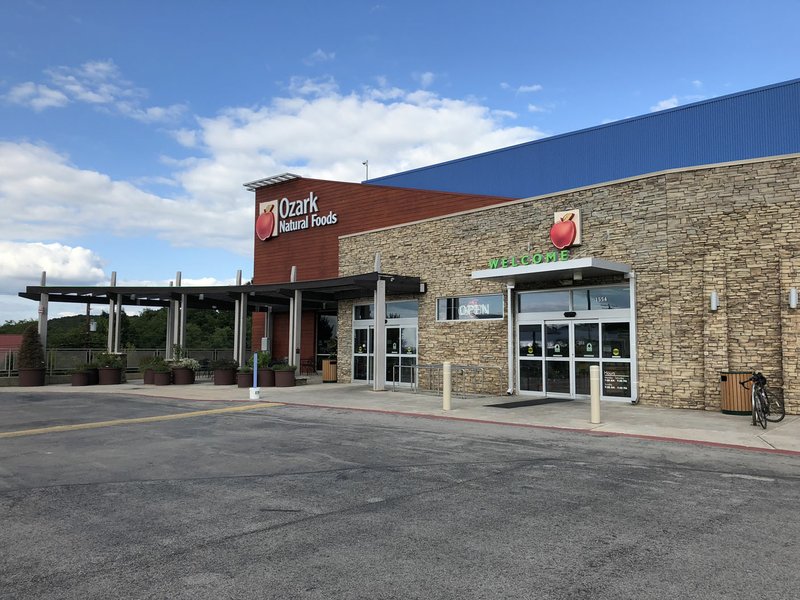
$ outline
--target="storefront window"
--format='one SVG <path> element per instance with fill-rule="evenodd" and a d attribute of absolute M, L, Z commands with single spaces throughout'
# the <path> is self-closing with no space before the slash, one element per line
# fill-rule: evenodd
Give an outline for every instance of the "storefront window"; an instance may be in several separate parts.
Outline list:
<path fill-rule="evenodd" d="M 566 290 L 564 291 L 532 292 L 519 294 L 519 313 L 525 313 L 548 312 L 561 312 L 570 310 L 570 292 Z"/>
<path fill-rule="evenodd" d="M 370 320 L 374 319 L 374 304 L 369 304 L 367 305 L 358 305 L 354 306 L 354 320 Z"/>
<path fill-rule="evenodd" d="M 601 287 L 578 290 L 573 290 L 573 310 L 596 310 L 625 309 L 630 308 L 630 296 L 628 287 L 620 287 Z"/>
<path fill-rule="evenodd" d="M 414 318 L 418 318 L 418 302 L 415 300 L 409 300 L 407 301 L 394 301 L 386 303 L 386 318 L 389 319 Z"/>
<path fill-rule="evenodd" d="M 491 295 L 441 298 L 437 299 L 437 319 L 441 321 L 503 319 L 503 298 L 502 294 Z"/>

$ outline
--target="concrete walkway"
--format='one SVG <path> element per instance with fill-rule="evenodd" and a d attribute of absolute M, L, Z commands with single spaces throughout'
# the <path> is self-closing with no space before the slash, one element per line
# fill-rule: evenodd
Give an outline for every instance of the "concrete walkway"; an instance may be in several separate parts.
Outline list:
<path fill-rule="evenodd" d="M 592 434 L 617 435 L 666 441 L 696 443 L 755 450 L 800 456 L 800 416 L 788 415 L 781 423 L 769 423 L 767 429 L 752 426 L 750 416 L 727 415 L 717 412 L 657 408 L 626 403 L 604 402 L 601 408 L 601 424 L 591 424 L 589 402 L 570 401 L 507 409 L 487 405 L 528 399 L 520 396 L 509 397 L 453 398 L 451 411 L 443 411 L 441 397 L 406 391 L 375 392 L 363 384 L 321 384 L 312 377 L 308 384 L 289 388 L 261 388 L 261 401 L 316 407 L 373 411 L 433 418 L 442 418 L 585 432 Z M 248 389 L 229 386 L 215 386 L 209 382 L 183 386 L 146 386 L 140 381 L 133 380 L 128 383 L 114 386 L 75 387 L 59 384 L 36 388 L 0 387 L 0 395 L 22 392 L 70 394 L 115 393 L 171 398 L 189 401 L 230 402 L 251 402 Z"/>

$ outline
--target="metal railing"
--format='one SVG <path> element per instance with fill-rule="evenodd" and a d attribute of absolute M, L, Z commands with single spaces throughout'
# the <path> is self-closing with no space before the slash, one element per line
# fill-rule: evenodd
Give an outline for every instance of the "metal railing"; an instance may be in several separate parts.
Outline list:
<path fill-rule="evenodd" d="M 464 398 L 473 396 L 501 395 L 504 391 L 501 367 L 478 365 L 459 365 L 453 364 L 451 368 L 452 386 L 452 396 Z M 443 364 L 417 364 L 415 365 L 394 365 L 392 376 L 392 391 L 408 391 L 441 395 L 443 388 Z"/>
<path fill-rule="evenodd" d="M 87 349 L 64 349 L 60 348 L 47 350 L 46 367 L 48 375 L 57 375 L 67 373 L 79 365 L 94 361 L 95 356 L 107 350 L 101 348 Z M 231 359 L 233 355 L 233 349 L 186 349 L 182 352 L 184 357 L 197 359 L 205 367 L 215 360 L 226 359 Z M 142 349 L 138 348 L 121 353 L 126 355 L 126 372 L 138 372 L 142 359 L 154 356 L 164 356 L 165 352 L 164 348 L 156 349 Z M 0 377 L 14 377 L 18 375 L 18 349 L 8 349 L 0 348 Z M 211 372 L 206 368 L 204 372 Z"/>

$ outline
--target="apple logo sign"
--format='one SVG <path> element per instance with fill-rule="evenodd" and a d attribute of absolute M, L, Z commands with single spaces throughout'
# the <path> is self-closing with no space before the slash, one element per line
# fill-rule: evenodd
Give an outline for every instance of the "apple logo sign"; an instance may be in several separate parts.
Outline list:
<path fill-rule="evenodd" d="M 554 246 L 560 250 L 568 247 L 572 245 L 576 242 L 576 238 L 578 234 L 578 228 L 575 219 L 576 215 L 574 211 L 566 211 L 561 217 L 559 221 L 556 214 L 556 221 L 550 231 L 550 238 Z"/>
<path fill-rule="evenodd" d="M 257 218 L 255 227 L 256 231 L 256 234 L 261 241 L 265 241 L 274 235 L 276 227 L 275 203 L 272 202 L 262 204 L 261 209 L 262 211 Z"/>

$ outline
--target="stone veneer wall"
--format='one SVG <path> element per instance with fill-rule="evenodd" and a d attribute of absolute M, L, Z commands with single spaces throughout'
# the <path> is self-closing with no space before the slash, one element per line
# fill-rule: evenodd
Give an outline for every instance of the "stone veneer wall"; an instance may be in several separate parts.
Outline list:
<path fill-rule="evenodd" d="M 543 197 L 340 238 L 340 276 L 371 271 L 376 250 L 381 252 L 383 272 L 420 277 L 428 286 L 427 294 L 420 294 L 419 359 L 421 363 L 451 362 L 492 365 L 502 369 L 502 382 L 507 376 L 507 321 L 436 322 L 436 297 L 506 292 L 503 283 L 470 280 L 471 271 L 485 269 L 490 258 L 539 250 L 550 250 L 549 233 L 555 211 L 574 209 L 582 210 L 583 244 L 571 250 L 571 258 L 596 257 L 630 264 L 635 271 L 637 306 L 639 393 L 641 403 L 659 406 L 719 410 L 721 370 L 761 370 L 768 377 L 770 388 L 784 394 L 788 413 L 800 414 L 800 309 L 788 309 L 788 288 L 800 286 L 800 159 L 796 156 L 669 172 Z M 350 340 L 352 311 L 349 304 L 340 303 L 340 340 Z M 349 380 L 349 352 L 340 352 L 340 379 Z M 710 291 L 718 292 L 721 307 L 715 313 L 709 310 Z"/>

